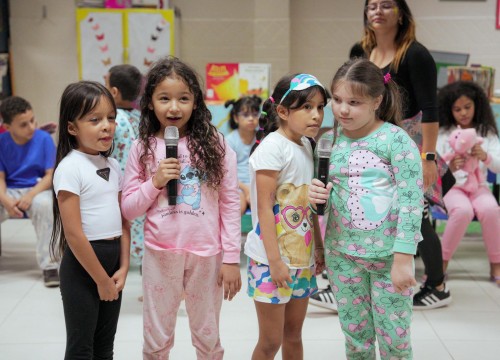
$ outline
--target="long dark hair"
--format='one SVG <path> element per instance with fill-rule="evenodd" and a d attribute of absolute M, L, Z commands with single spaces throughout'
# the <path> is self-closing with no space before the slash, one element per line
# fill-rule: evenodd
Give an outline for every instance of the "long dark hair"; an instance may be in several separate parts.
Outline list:
<path fill-rule="evenodd" d="M 112 95 L 104 86 L 99 83 L 91 81 L 80 81 L 67 86 L 62 95 L 60 101 L 58 147 L 57 145 L 56 160 L 54 170 L 55 171 L 62 160 L 78 145 L 76 137 L 70 134 L 68 130 L 69 124 L 74 122 L 83 117 L 95 109 L 99 104 L 103 97 L 109 101 L 116 114 L 116 107 Z M 62 224 L 57 198 L 53 190 L 53 227 L 50 245 L 50 250 L 51 256 L 55 259 L 59 259 L 67 246 L 67 242 Z M 103 157 L 109 157 L 113 150 L 113 145 L 107 152 L 100 152 Z"/>
<path fill-rule="evenodd" d="M 208 186 L 214 190 L 218 189 L 226 172 L 224 168 L 225 147 L 216 128 L 211 122 L 212 117 L 204 101 L 200 83 L 199 77 L 193 69 L 176 57 L 167 56 L 158 60 L 148 72 L 144 93 L 140 101 L 141 117 L 139 128 L 139 137 L 144 147 L 144 151 L 140 157 L 141 164 L 145 164 L 148 159 L 154 159 L 154 149 L 156 145 L 156 139 L 154 135 L 160 130 L 161 125 L 155 114 L 154 109 L 150 108 L 154 91 L 158 84 L 167 78 L 178 78 L 186 84 L 194 96 L 194 108 L 186 127 L 187 145 L 190 155 L 190 161 L 192 166 L 198 169 L 201 174 L 200 179 L 204 178 Z M 146 177 L 145 168 L 140 175 Z"/>
<path fill-rule="evenodd" d="M 317 92 L 321 93 L 326 104 L 330 96 L 327 90 L 321 86 L 315 85 L 303 90 L 296 90 L 287 92 L 290 88 L 292 79 L 294 79 L 298 74 L 297 74 L 283 76 L 275 86 L 274 90 L 271 96 L 263 102 L 261 115 L 259 119 L 259 129 L 256 134 L 256 138 L 257 140 L 251 151 L 252 153 L 263 139 L 263 138 L 272 132 L 276 131 L 280 125 L 280 118 L 276 109 L 279 104 L 289 110 L 293 110 L 299 108 L 308 101 L 315 96 Z M 281 101 L 286 92 L 287 93 L 283 101 Z"/>
<path fill-rule="evenodd" d="M 235 118 L 239 112 L 245 110 L 255 112 L 260 112 L 260 104 L 262 103 L 262 99 L 255 95 L 250 96 L 244 96 L 236 100 L 232 99 L 225 102 L 224 106 L 227 108 L 230 106 L 232 106 L 229 117 L 229 124 L 232 130 L 239 128 L 237 122 L 236 124 Z"/>
<path fill-rule="evenodd" d="M 438 95 L 439 113 L 439 120 L 440 126 L 448 130 L 453 126 L 457 125 L 456 121 L 453 115 L 452 108 L 457 99 L 464 96 L 470 99 L 474 102 L 474 115 L 472 120 L 472 124 L 480 136 L 486 137 L 489 131 L 498 135 L 498 131 L 494 115 L 488 99 L 483 89 L 475 83 L 470 81 L 458 81 L 445 86 L 440 90 Z"/>
<path fill-rule="evenodd" d="M 383 74 L 380 68 L 367 59 L 359 58 L 353 58 L 342 65 L 336 73 L 332 81 L 331 89 L 332 95 L 340 84 L 349 83 L 352 93 L 362 97 L 376 98 L 382 95 L 382 102 L 374 114 L 383 121 L 388 122 L 396 125 L 400 125 L 402 120 L 402 104 L 400 92 L 396 83 L 392 80 Z M 338 122 L 334 121 L 334 141 L 337 133 Z"/>
<path fill-rule="evenodd" d="M 410 9 L 405 0 L 394 0 L 399 10 L 400 20 L 397 34 L 394 41 L 396 46 L 396 53 L 390 67 L 396 73 L 398 72 L 399 66 L 412 42 L 416 40 L 416 24 Z M 361 45 L 368 59 L 370 54 L 377 44 L 375 34 L 369 23 L 366 11 L 366 7 L 370 0 L 365 0 L 364 15 L 363 14 L 364 34 L 361 41 Z"/>

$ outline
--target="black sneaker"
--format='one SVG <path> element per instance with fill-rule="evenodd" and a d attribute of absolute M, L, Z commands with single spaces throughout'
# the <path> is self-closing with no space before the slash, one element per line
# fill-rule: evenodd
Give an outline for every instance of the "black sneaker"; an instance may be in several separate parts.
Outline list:
<path fill-rule="evenodd" d="M 310 304 L 325 308 L 331 310 L 336 313 L 338 312 L 337 308 L 337 304 L 335 300 L 333 292 L 329 284 L 326 289 L 320 290 L 314 294 L 310 296 L 309 301 Z"/>
<path fill-rule="evenodd" d="M 46 270 L 43 270 L 44 284 L 47 287 L 58 287 L 60 283 L 59 277 L 57 269 L 50 269 Z"/>
<path fill-rule="evenodd" d="M 444 289 L 441 291 L 436 288 L 428 286 L 424 284 L 420 287 L 420 291 L 414 295 L 413 302 L 413 310 L 422 310 L 439 308 L 450 304 L 452 300 L 451 294 L 444 283 Z"/>

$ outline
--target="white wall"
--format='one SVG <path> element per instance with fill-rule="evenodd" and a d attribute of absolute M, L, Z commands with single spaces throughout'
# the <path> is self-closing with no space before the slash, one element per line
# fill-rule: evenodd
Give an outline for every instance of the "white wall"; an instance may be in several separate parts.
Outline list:
<path fill-rule="evenodd" d="M 10 8 L 10 34 L 11 40 L 10 51 L 12 56 L 13 82 L 13 90 L 15 94 L 26 98 L 33 106 L 35 115 L 40 124 L 51 121 L 58 121 L 58 108 L 59 100 L 63 90 L 68 83 L 78 80 L 75 11 L 74 1 L 66 0 L 11 0 L 9 4 Z"/>
<path fill-rule="evenodd" d="M 334 72 L 347 58 L 350 47 L 361 38 L 362 30 L 363 0 L 171 0 L 171 4 L 181 9 L 180 48 L 182 58 L 193 65 L 203 76 L 206 62 L 268 62 L 272 64 L 272 83 L 285 73 L 300 71 L 315 73 L 325 85 L 329 83 Z M 58 113 L 58 102 L 63 89 L 68 83 L 78 80 L 75 11 L 74 0 L 10 0 L 11 47 L 13 64 L 13 82 L 15 94 L 25 97 L 30 101 L 40 122 L 57 121 Z M 492 66 L 498 69 L 496 76 L 496 88 L 500 88 L 500 30 L 495 29 L 496 0 L 473 1 L 407 0 L 417 21 L 417 39 L 430 49 L 471 53 L 470 62 Z M 47 16 L 43 18 L 43 7 Z"/>

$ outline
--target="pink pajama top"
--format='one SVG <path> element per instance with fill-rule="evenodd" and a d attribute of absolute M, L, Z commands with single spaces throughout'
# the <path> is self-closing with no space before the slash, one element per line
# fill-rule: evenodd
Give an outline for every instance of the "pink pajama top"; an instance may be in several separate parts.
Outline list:
<path fill-rule="evenodd" d="M 223 251 L 223 263 L 240 263 L 241 224 L 236 155 L 220 136 L 226 151 L 224 161 L 225 175 L 218 191 L 211 190 L 200 177 L 199 171 L 191 166 L 186 136 L 178 141 L 178 157 L 181 167 L 181 175 L 177 183 L 177 205 L 168 205 L 166 188 L 156 189 L 152 182 L 152 177 L 157 171 L 159 160 L 164 159 L 166 154 L 164 139 L 157 138 L 151 139 L 155 157 L 154 163 L 151 158 L 143 163 L 139 161 L 144 148 L 139 140 L 134 141 L 130 151 L 125 173 L 122 195 L 122 212 L 125 218 L 131 220 L 146 213 L 146 219 L 144 227 L 145 244 L 155 250 L 186 251 L 205 257 L 215 255 Z"/>

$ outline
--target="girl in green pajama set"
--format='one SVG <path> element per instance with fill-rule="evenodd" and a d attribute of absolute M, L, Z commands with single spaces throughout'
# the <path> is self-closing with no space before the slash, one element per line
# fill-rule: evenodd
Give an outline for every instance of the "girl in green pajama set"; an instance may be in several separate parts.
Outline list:
<path fill-rule="evenodd" d="M 310 206 L 314 211 L 317 203 L 327 202 L 328 220 L 325 238 L 325 252 L 329 278 L 338 306 L 339 318 L 346 340 L 347 359 L 375 359 L 375 342 L 378 338 L 381 359 L 412 359 L 410 335 L 413 286 L 415 285 L 413 256 L 416 251 L 417 242 L 421 240 L 420 227 L 423 204 L 421 161 L 418 148 L 405 131 L 397 126 L 401 116 L 401 101 L 394 81 L 368 60 L 356 59 L 347 62 L 337 72 L 332 83 L 332 104 L 335 121 L 334 130 L 322 136 L 332 138 L 333 144 L 330 160 L 328 183 L 326 189 L 321 181 L 313 179 L 309 193 Z"/>

